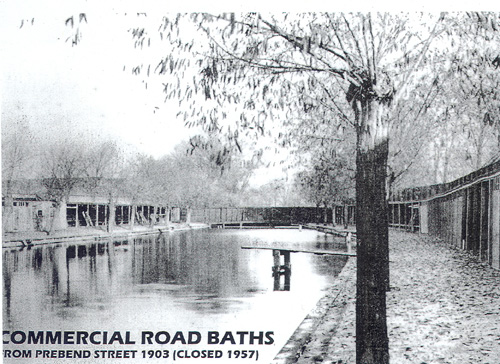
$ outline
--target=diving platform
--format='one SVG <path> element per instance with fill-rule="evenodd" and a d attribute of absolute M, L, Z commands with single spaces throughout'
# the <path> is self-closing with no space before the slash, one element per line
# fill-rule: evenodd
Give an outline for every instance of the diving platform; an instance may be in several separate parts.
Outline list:
<path fill-rule="evenodd" d="M 274 247 L 250 246 L 242 246 L 241 249 L 259 249 L 277 251 L 281 252 L 294 253 L 309 253 L 317 255 L 330 255 L 341 256 L 356 257 L 356 253 L 339 251 L 318 250 L 312 249 L 302 249 Z"/>

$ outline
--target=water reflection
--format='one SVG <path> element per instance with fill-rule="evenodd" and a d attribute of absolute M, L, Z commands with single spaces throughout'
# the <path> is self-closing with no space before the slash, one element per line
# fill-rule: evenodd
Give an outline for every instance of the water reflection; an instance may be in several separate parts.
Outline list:
<path fill-rule="evenodd" d="M 290 291 L 291 287 L 291 271 L 290 252 L 288 251 L 273 250 L 273 261 L 272 274 L 274 282 L 273 289 L 275 291 Z M 281 283 L 281 279 L 282 275 L 284 278 L 283 286 Z M 283 256 L 283 264 L 281 264 L 281 256 Z"/>
<path fill-rule="evenodd" d="M 29 249 L 3 251 L 3 330 L 21 330 L 29 328 L 68 328 L 97 327 L 101 325 L 146 327 L 173 324 L 183 327 L 186 322 L 207 325 L 217 317 L 217 323 L 231 322 L 239 312 L 255 310 L 256 299 L 276 288 L 276 279 L 271 277 L 270 268 L 274 262 L 270 251 L 247 251 L 240 249 L 242 245 L 271 245 L 334 250 L 336 242 L 333 238 L 311 232 L 233 231 L 192 231 L 136 239 L 74 244 L 59 244 L 33 247 Z M 290 274 L 285 274 L 284 290 L 309 293 L 314 289 L 318 297 L 344 265 L 345 259 L 296 253 L 294 257 L 294 286 L 290 285 Z"/>

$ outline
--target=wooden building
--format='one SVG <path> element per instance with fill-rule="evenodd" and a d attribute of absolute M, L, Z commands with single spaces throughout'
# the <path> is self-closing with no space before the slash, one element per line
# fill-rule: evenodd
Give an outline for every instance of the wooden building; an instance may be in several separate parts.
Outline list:
<path fill-rule="evenodd" d="M 109 224 L 116 226 L 148 225 L 157 224 L 166 224 L 170 222 L 180 222 L 181 215 L 180 208 L 174 208 L 149 201 L 140 201 L 123 196 L 115 196 L 111 197 L 107 191 L 96 188 L 90 191 L 80 186 L 75 187 L 67 198 L 62 201 L 56 201 L 52 199 L 45 189 L 41 180 L 24 180 L 20 181 L 11 181 L 8 188 L 3 187 L 2 206 L 3 232 L 20 232 L 61 230 L 69 228 L 95 227 L 104 229 Z"/>

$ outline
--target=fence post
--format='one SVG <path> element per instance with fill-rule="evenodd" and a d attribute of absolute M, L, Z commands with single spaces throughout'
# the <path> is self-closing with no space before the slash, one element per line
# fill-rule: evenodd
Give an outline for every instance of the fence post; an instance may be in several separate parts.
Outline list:
<path fill-rule="evenodd" d="M 347 247 L 347 251 L 349 254 L 352 253 L 352 236 L 351 232 L 347 232 L 346 237 L 345 235 L 345 240 Z"/>

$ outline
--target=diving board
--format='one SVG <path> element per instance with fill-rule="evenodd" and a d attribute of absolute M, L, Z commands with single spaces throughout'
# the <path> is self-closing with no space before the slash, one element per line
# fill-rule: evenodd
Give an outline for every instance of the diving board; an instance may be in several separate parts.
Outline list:
<path fill-rule="evenodd" d="M 242 246 L 241 249 L 253 249 L 274 250 L 292 253 L 309 253 L 317 255 L 330 255 L 343 256 L 356 257 L 356 254 L 354 253 L 338 251 L 319 250 L 309 249 L 302 249 L 275 247 L 252 246 Z"/>

